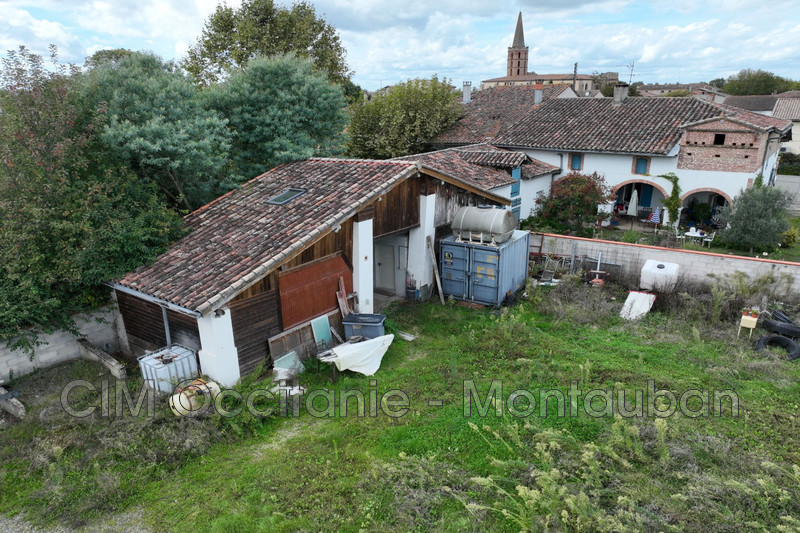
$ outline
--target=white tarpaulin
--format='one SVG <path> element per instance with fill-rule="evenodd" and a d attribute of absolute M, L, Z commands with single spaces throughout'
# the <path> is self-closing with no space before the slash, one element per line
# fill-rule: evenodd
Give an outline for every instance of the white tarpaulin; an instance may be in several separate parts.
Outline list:
<path fill-rule="evenodd" d="M 331 350 L 336 357 L 333 361 L 339 371 L 350 370 L 361 373 L 365 375 L 374 375 L 379 368 L 384 355 L 393 341 L 394 335 L 389 334 L 360 342 L 351 344 L 343 344 L 332 348 Z"/>
<path fill-rule="evenodd" d="M 656 297 L 656 295 L 654 294 L 636 291 L 630 291 L 628 297 L 619 315 L 624 319 L 633 320 L 640 318 L 647 314 L 652 307 Z"/>

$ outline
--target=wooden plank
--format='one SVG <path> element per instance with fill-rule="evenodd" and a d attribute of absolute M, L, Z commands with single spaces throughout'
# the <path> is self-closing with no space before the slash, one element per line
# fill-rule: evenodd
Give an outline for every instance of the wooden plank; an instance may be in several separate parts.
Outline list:
<path fill-rule="evenodd" d="M 429 236 L 426 237 L 428 249 L 433 263 L 433 269 L 438 291 L 441 304 L 444 305 L 445 303 L 441 282 L 438 270 L 438 262 L 435 253 L 431 237 Z"/>

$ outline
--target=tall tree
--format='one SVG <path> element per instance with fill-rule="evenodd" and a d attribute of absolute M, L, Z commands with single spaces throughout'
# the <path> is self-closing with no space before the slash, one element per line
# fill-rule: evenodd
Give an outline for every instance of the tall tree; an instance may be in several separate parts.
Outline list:
<path fill-rule="evenodd" d="M 422 152 L 430 141 L 455 123 L 461 112 L 457 93 L 446 77 L 440 81 L 435 75 L 430 79 L 416 79 L 396 85 L 378 94 L 370 101 L 361 101 L 354 104 L 350 110 L 351 121 L 349 130 L 348 149 L 349 156 L 384 159 Z"/>
<path fill-rule="evenodd" d="M 99 133 L 98 157 L 113 160 L 129 168 L 143 180 L 154 182 L 173 206 L 188 210 L 201 206 L 235 186 L 227 180 L 229 143 L 225 120 L 216 113 L 203 107 L 200 91 L 173 63 L 163 61 L 153 54 L 131 53 L 112 60 L 101 61 L 85 77 L 83 88 L 84 108 L 88 111 L 102 109 L 106 116 L 104 127 Z"/>
<path fill-rule="evenodd" d="M 289 54 L 252 59 L 244 69 L 233 73 L 229 80 L 206 91 L 207 105 L 227 119 L 231 138 L 231 172 L 237 180 L 247 180 L 283 163 L 318 156 L 339 155 L 343 150 L 343 133 L 347 122 L 346 103 L 340 87 L 332 83 L 323 75 L 314 71 L 310 61 Z"/>
<path fill-rule="evenodd" d="M 316 15 L 313 5 L 303 0 L 297 2 L 290 8 L 276 6 L 273 0 L 244 0 L 238 10 L 221 3 L 206 22 L 201 36 L 188 53 L 182 66 L 202 85 L 209 85 L 220 81 L 235 70 L 243 68 L 255 56 L 266 56 L 282 53 L 294 53 L 299 56 L 311 58 L 318 70 L 325 72 L 331 81 L 342 83 L 351 76 L 345 58 L 345 51 L 334 28 Z"/>
<path fill-rule="evenodd" d="M 99 284 L 151 259 L 182 231 L 180 220 L 161 203 L 155 190 L 149 183 L 140 181 L 124 168 L 99 160 L 89 161 L 87 154 L 100 123 L 82 123 L 80 102 L 76 97 L 76 71 L 58 63 L 55 48 L 52 52 L 53 67 L 45 67 L 42 58 L 21 47 L 19 51 L 9 53 L 2 63 L 2 90 L 0 94 L 0 204 L 0 338 L 8 340 L 18 335 L 15 347 L 31 348 L 38 331 L 70 326 L 72 314 L 102 302 L 107 294 Z M 94 117 L 103 121 L 103 114 Z"/>
<path fill-rule="evenodd" d="M 764 95 L 796 89 L 800 84 L 763 70 L 743 69 L 738 73 L 729 77 L 723 87 L 723 92 L 733 95 Z"/>
<path fill-rule="evenodd" d="M 740 192 L 734 199 L 733 203 L 720 209 L 715 218 L 715 222 L 721 227 L 720 238 L 732 247 L 749 250 L 749 252 L 775 249 L 782 240 L 782 234 L 789 229 L 787 210 L 791 204 L 792 198 L 790 194 L 776 187 L 753 186 Z"/>

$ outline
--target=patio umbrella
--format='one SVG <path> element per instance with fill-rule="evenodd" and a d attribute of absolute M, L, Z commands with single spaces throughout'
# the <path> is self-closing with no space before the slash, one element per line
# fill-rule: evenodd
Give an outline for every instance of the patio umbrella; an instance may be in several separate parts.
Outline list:
<path fill-rule="evenodd" d="M 630 200 L 627 212 L 628 214 L 634 216 L 631 220 L 631 227 L 632 229 L 634 217 L 635 219 L 638 214 L 638 190 L 634 189 Z"/>

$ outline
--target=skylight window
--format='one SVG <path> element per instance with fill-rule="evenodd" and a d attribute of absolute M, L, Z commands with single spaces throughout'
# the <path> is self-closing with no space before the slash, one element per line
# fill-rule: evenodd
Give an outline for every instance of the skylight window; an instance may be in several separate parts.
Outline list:
<path fill-rule="evenodd" d="M 285 191 L 269 199 L 267 203 L 275 205 L 284 205 L 286 204 L 295 198 L 306 192 L 306 189 L 290 188 Z"/>

